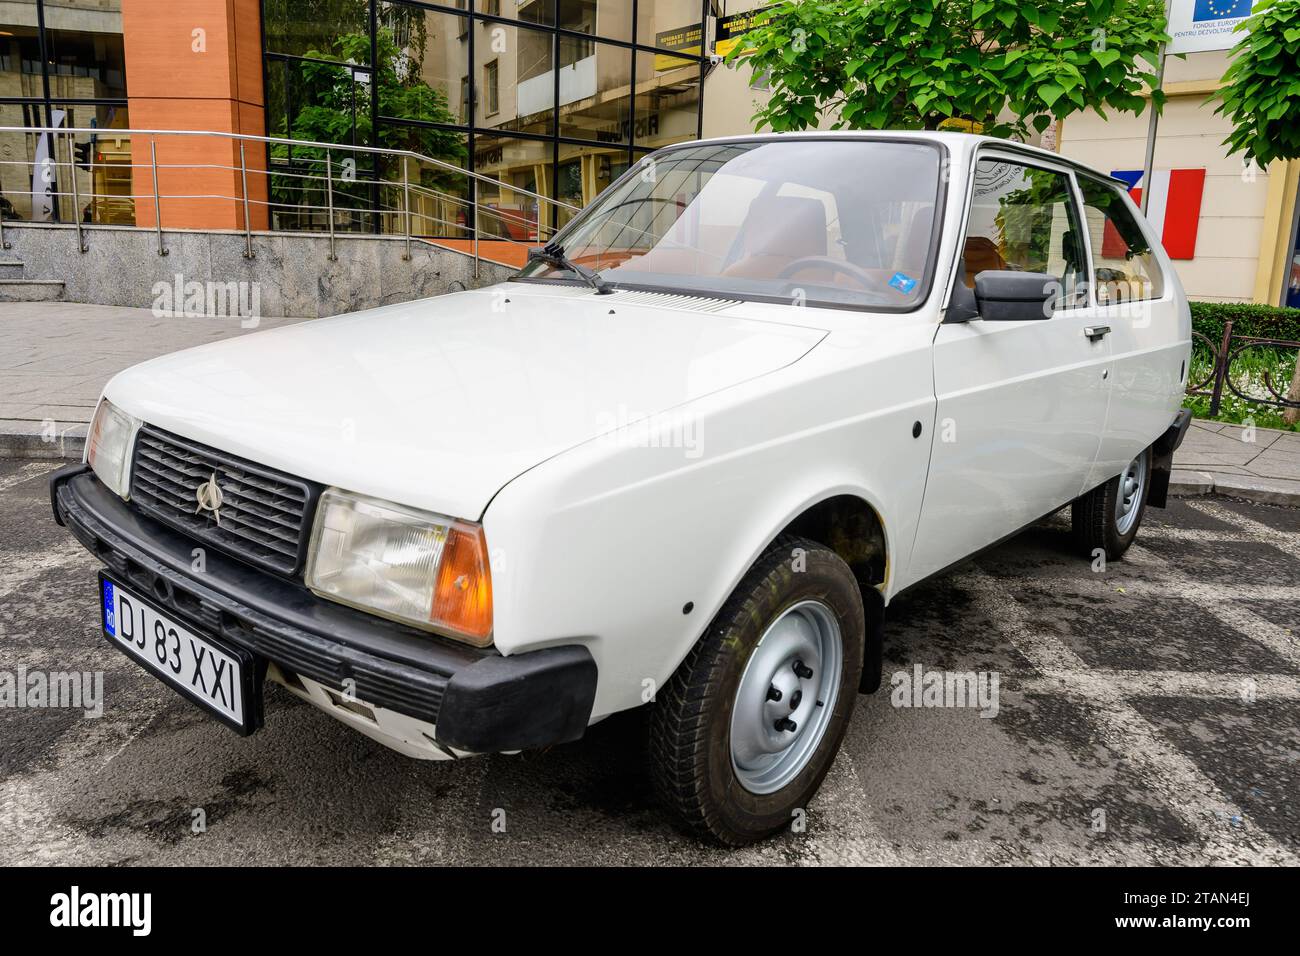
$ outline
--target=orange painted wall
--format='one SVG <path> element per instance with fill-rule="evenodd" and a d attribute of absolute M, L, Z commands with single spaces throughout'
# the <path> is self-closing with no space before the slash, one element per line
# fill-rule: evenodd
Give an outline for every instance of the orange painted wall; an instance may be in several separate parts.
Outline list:
<path fill-rule="evenodd" d="M 203 130 L 263 135 L 265 131 L 259 0 L 122 0 L 122 11 L 130 123 L 133 128 Z M 157 136 L 132 139 L 135 195 L 137 226 L 155 226 L 150 141 L 156 139 L 161 217 L 163 228 L 244 229 L 239 142 L 212 137 Z M 267 229 L 266 183 L 266 152 L 263 144 L 245 144 L 251 228 Z M 168 164 L 208 164 L 222 169 L 169 169 Z"/>

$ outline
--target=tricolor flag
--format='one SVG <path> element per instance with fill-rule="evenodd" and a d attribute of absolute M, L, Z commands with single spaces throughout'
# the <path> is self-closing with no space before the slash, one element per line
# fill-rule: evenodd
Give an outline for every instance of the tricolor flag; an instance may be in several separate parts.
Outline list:
<path fill-rule="evenodd" d="M 1147 219 L 1157 234 L 1171 259 L 1194 259 L 1200 211 L 1206 172 L 1204 168 L 1157 170 L 1153 172 L 1153 186 L 1146 214 Z M 1111 175 L 1129 184 L 1130 195 L 1134 202 L 1141 204 L 1143 170 L 1115 170 Z M 1103 256 L 1123 258 L 1125 246 L 1123 240 L 1108 222 L 1103 241 Z"/>

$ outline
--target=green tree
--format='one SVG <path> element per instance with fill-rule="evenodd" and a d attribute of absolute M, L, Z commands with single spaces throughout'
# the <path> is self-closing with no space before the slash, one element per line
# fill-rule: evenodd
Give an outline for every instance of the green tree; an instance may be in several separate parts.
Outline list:
<path fill-rule="evenodd" d="M 423 36 L 412 36 L 413 47 L 400 51 L 390 28 L 380 27 L 377 38 L 379 64 L 371 74 L 370 91 L 353 78 L 350 68 L 308 60 L 300 64 L 302 105 L 290 120 L 288 136 L 297 139 L 344 143 L 351 142 L 376 145 L 383 148 L 412 150 L 437 158 L 463 158 L 466 152 L 461 135 L 449 131 L 381 122 L 376 143 L 373 139 L 368 96 L 378 94 L 383 114 L 410 120 L 448 124 L 458 123 L 443 91 L 431 87 L 421 76 L 420 62 L 414 53 L 425 45 Z M 339 37 L 329 50 L 309 50 L 308 58 L 364 63 L 369 57 L 369 37 L 361 33 Z"/>
<path fill-rule="evenodd" d="M 1026 137 L 1031 125 L 1041 132 L 1052 120 L 1084 109 L 1140 113 L 1148 102 L 1143 91 L 1155 85 L 1155 66 L 1160 45 L 1168 40 L 1162 0 L 1020 0 L 1016 3 L 982 0 L 782 0 L 728 56 L 730 64 L 746 63 L 770 77 L 771 99 L 752 117 L 758 125 L 782 131 L 812 128 L 828 113 L 835 129 L 935 129 L 952 120 L 976 124 L 992 135 Z M 1158 91 L 1151 97 L 1157 110 L 1163 105 L 1164 96 Z"/>
<path fill-rule="evenodd" d="M 267 49 L 275 53 L 303 55 L 313 48 L 321 48 L 338 35 L 363 32 L 368 29 L 369 15 L 369 0 L 263 0 L 265 31 Z"/>
<path fill-rule="evenodd" d="M 1239 152 L 1264 167 L 1276 159 L 1300 159 L 1300 0 L 1273 0 L 1256 10 L 1253 16 L 1235 28 L 1245 33 L 1233 49 L 1231 62 L 1223 77 L 1224 86 L 1214 95 L 1220 100 L 1216 112 L 1225 116 L 1234 126 L 1225 143 L 1233 154 Z"/>
<path fill-rule="evenodd" d="M 369 34 L 356 33 L 340 36 L 324 49 L 308 49 L 305 60 L 295 64 L 294 114 L 278 116 L 271 135 L 297 140 L 367 146 L 411 151 L 460 166 L 468 155 L 463 136 L 452 131 L 380 122 L 376 137 L 371 118 L 370 97 L 377 94 L 383 114 L 425 122 L 453 124 L 458 122 L 443 91 L 431 87 L 422 77 L 420 56 L 427 42 L 423 16 L 411 23 L 381 26 L 377 32 L 378 65 L 370 72 L 369 83 L 361 83 L 344 63 L 367 63 L 370 58 Z M 369 187 L 362 174 L 371 161 L 366 154 L 333 153 L 336 199 L 349 197 L 359 206 L 366 205 Z M 325 149 L 277 144 L 270 149 L 274 159 L 292 163 L 296 176 L 324 177 Z M 323 200 L 310 194 L 319 190 L 320 181 L 281 176 L 273 180 L 273 197 L 277 202 L 322 204 Z M 461 192 L 465 179 L 448 170 L 422 163 L 413 184 L 448 192 Z M 402 177 L 398 160 L 382 156 L 374 172 L 381 178 L 397 181 Z M 357 160 L 358 181 L 340 178 L 339 164 L 350 154 Z M 401 29 L 406 41 L 400 48 L 393 30 Z"/>
<path fill-rule="evenodd" d="M 1233 48 L 1231 62 L 1223 77 L 1224 86 L 1214 95 L 1221 101 L 1216 110 L 1232 123 L 1233 130 L 1224 142 L 1231 153 L 1240 153 L 1264 167 L 1274 161 L 1300 158 L 1300 0 L 1273 0 L 1256 10 L 1253 16 L 1235 28 L 1245 34 Z M 1300 363 L 1298 363 L 1286 397 L 1293 402 L 1300 402 Z M 1300 417 L 1300 409 L 1293 407 L 1285 409 L 1283 421 L 1293 426 Z"/>

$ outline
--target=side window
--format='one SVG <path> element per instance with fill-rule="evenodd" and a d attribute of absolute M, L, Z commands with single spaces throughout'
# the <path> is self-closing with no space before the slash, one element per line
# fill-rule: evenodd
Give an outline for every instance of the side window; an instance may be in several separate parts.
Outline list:
<path fill-rule="evenodd" d="M 1153 252 L 1119 188 L 1080 175 L 1079 183 L 1084 199 L 1084 216 L 1087 224 L 1094 264 L 1098 304 L 1105 305 L 1160 298 L 1163 294 L 1163 277 Z"/>
<path fill-rule="evenodd" d="M 999 160 L 986 159 L 978 161 L 963 255 L 966 285 L 973 288 L 976 274 L 986 270 L 1007 270 L 1046 273 L 1060 281 L 1062 292 L 1056 303 L 1058 310 L 1086 305 L 1086 258 L 1069 179 L 1067 174 Z"/>

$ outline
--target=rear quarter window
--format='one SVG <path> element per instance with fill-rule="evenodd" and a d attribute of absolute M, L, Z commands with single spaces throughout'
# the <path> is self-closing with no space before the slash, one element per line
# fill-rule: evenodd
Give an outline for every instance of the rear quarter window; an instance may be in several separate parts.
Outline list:
<path fill-rule="evenodd" d="M 1164 279 L 1155 255 L 1119 187 L 1079 175 L 1078 180 L 1084 200 L 1084 216 L 1091 246 L 1097 301 L 1102 305 L 1157 299 L 1164 294 Z"/>

